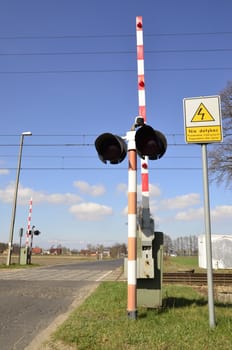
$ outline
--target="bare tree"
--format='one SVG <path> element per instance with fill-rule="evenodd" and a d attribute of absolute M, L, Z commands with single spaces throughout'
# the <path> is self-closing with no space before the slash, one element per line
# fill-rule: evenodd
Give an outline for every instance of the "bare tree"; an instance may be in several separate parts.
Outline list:
<path fill-rule="evenodd" d="M 173 245 L 171 237 L 168 235 L 164 234 L 164 239 L 163 246 L 164 252 L 166 255 L 171 253 L 173 249 Z"/>
<path fill-rule="evenodd" d="M 222 122 L 223 128 L 223 133 L 224 139 L 222 144 L 215 144 L 212 146 L 213 148 L 209 153 L 209 165 L 210 179 L 215 182 L 219 184 L 225 181 L 225 185 L 230 188 L 232 183 L 232 81 L 229 81 L 225 89 L 220 93 L 221 99 Z"/>

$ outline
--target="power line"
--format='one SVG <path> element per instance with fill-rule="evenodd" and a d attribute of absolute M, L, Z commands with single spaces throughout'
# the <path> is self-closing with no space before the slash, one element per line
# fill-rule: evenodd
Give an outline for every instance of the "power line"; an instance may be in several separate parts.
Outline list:
<path fill-rule="evenodd" d="M 130 54 L 134 54 L 137 52 L 134 50 L 126 50 L 124 51 L 80 51 L 58 52 L 2 52 L 1 51 L 0 56 L 49 56 L 70 55 L 119 55 Z M 156 54 L 169 53 L 167 54 L 174 53 L 192 53 L 197 52 L 195 53 L 203 52 L 201 53 L 212 52 L 228 52 L 232 51 L 232 49 L 230 48 L 210 48 L 208 49 L 177 49 L 155 50 L 145 50 L 146 55 L 147 54 Z"/>
<path fill-rule="evenodd" d="M 44 170 L 50 170 L 54 171 L 61 170 L 63 171 L 66 170 L 70 171 L 75 170 L 80 170 L 87 171 L 87 170 L 91 171 L 95 170 L 104 171 L 119 171 L 123 170 L 124 171 L 129 169 L 125 167 L 112 167 L 108 168 L 90 167 L 21 167 L 21 170 Z M 202 167 L 158 167 L 150 167 L 149 170 L 168 170 L 166 171 L 177 170 L 202 170 Z M 15 170 L 18 168 L 14 167 L 11 167 L 6 169 L 9 170 Z M 6 168 L 0 168 L 0 170 L 5 170 Z"/>
<path fill-rule="evenodd" d="M 58 144 L 25 144 L 24 147 L 73 147 L 94 146 L 94 144 L 86 143 L 79 143 L 81 144 L 73 143 L 64 143 L 60 144 L 56 143 Z M 14 147 L 19 145 L 17 144 L 0 144 L 0 147 L 5 146 L 3 147 L 9 146 L 9 147 L 13 146 Z"/>
<path fill-rule="evenodd" d="M 82 138 L 89 137 L 97 137 L 97 134 L 73 134 L 69 133 L 63 134 L 34 134 L 33 132 L 33 137 L 84 137 Z M 17 137 L 21 135 L 22 134 L 0 134 L 0 137 Z M 184 135 L 182 134 L 169 134 L 172 135 Z"/>
<path fill-rule="evenodd" d="M 97 134 L 73 134 L 69 133 L 63 134 L 34 134 L 33 132 L 33 138 L 36 137 L 84 137 L 82 138 L 89 137 L 96 137 L 99 135 Z M 22 134 L 0 134 L 0 137 L 12 137 L 16 136 L 17 137 L 21 135 Z M 166 133 L 166 136 L 182 136 L 185 134 L 183 133 Z"/>
<path fill-rule="evenodd" d="M 67 143 L 61 144 L 44 144 L 40 143 L 42 144 L 24 144 L 23 148 L 38 147 L 92 147 L 95 145 L 90 143 L 74 144 L 65 144 Z M 0 147 L 17 147 L 20 145 L 16 144 L 0 144 Z M 187 146 L 187 144 L 185 143 L 169 143 L 168 146 Z"/>
<path fill-rule="evenodd" d="M 2 75 L 27 75 L 34 74 L 38 75 L 43 74 L 72 74 L 93 73 L 119 73 L 121 72 L 125 73 L 136 72 L 136 69 L 82 69 L 78 70 L 76 69 L 68 70 L 64 70 L 60 69 L 62 70 L 43 70 L 37 71 L 39 70 L 25 71 L 0 71 L 1 76 Z M 232 70 L 232 66 L 230 67 L 188 67 L 184 68 L 184 67 L 177 68 L 173 67 L 174 68 L 149 68 L 145 70 L 148 72 L 174 72 L 195 71 L 223 71 Z"/>
<path fill-rule="evenodd" d="M 22 35 L 0 36 L 0 40 L 42 40 L 40 39 L 47 40 L 51 40 L 55 39 L 55 40 L 59 39 L 63 40 L 72 39 L 98 39 L 111 38 L 109 39 L 118 38 L 129 38 L 133 37 L 134 39 L 135 35 L 133 34 L 83 34 L 79 35 L 71 34 L 67 35 L 63 34 L 63 35 L 59 34 L 61 35 Z M 221 32 L 216 31 L 212 32 L 190 32 L 162 33 L 148 33 L 143 36 L 148 37 L 164 37 L 171 36 L 169 37 L 180 36 L 199 36 L 228 35 L 232 35 L 232 31 L 223 31 Z"/>
<path fill-rule="evenodd" d="M 63 143 L 57 144 L 59 143 L 53 144 L 45 144 L 39 143 L 41 144 L 26 144 L 25 143 L 24 148 L 37 147 L 92 147 L 95 145 L 92 143 Z M 168 146 L 182 146 L 189 147 L 190 145 L 191 144 L 183 143 L 168 143 Z M 0 147 L 17 147 L 20 145 L 16 143 L 17 144 L 0 144 Z M 224 143 L 216 145 L 219 147 L 226 147 L 229 145 L 231 145 L 231 143 L 222 144 Z M 197 146 L 197 144 L 192 144 L 192 146 Z"/>
<path fill-rule="evenodd" d="M 71 155 L 73 156 L 65 155 L 24 155 L 23 159 L 24 158 L 48 158 L 67 159 L 80 159 L 78 158 L 85 159 L 94 159 L 97 157 L 94 155 L 91 156 L 87 155 Z M 199 159 L 202 157 L 198 156 L 165 156 L 165 159 Z M 0 153 L 0 157 L 5 158 L 17 158 L 17 155 L 5 155 L 7 154 L 1 155 Z M 209 157 L 210 159 L 210 156 Z"/>

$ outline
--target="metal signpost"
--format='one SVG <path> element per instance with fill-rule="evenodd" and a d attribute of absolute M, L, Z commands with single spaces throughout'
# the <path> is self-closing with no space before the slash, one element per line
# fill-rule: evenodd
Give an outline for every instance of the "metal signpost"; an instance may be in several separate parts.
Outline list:
<path fill-rule="evenodd" d="M 184 101 L 185 132 L 185 139 L 187 143 L 201 144 L 202 152 L 203 183 L 204 193 L 204 215 L 205 225 L 206 247 L 207 270 L 208 290 L 209 321 L 210 327 L 215 327 L 215 316 L 214 305 L 213 284 L 212 255 L 211 230 L 210 209 L 208 174 L 207 143 L 222 142 L 223 138 L 222 133 L 220 103 L 220 96 L 207 96 L 209 97 L 185 98 Z"/>

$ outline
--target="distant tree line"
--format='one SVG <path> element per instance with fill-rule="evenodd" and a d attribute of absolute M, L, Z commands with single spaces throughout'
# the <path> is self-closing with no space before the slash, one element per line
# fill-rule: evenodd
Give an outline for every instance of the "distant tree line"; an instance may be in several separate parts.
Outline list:
<path fill-rule="evenodd" d="M 99 254 L 104 254 L 105 251 L 109 252 L 110 257 L 115 258 L 119 257 L 124 256 L 127 254 L 127 247 L 125 243 L 117 243 L 112 246 L 96 245 L 89 244 L 87 245 L 87 249 L 92 252 L 95 252 Z"/>
<path fill-rule="evenodd" d="M 193 235 L 187 236 L 181 236 L 177 238 L 173 239 L 168 235 L 164 234 L 164 254 L 167 255 L 174 254 L 183 256 L 185 255 L 190 256 L 198 254 L 198 240 L 197 236 Z M 93 253 L 102 254 L 107 251 L 112 258 L 115 258 L 125 256 L 127 253 L 127 245 L 124 243 L 117 243 L 111 246 L 105 246 L 101 244 L 95 245 L 91 244 L 87 244 L 86 252 Z M 55 247 L 53 244 L 47 251 L 59 250 L 63 253 L 60 254 L 68 254 L 77 255 L 82 251 L 74 248 L 72 249 L 66 247 L 60 244 Z M 8 243 L 0 243 L 0 254 L 8 249 Z M 18 244 L 13 244 L 13 254 L 19 254 L 19 248 L 20 248 Z"/>
<path fill-rule="evenodd" d="M 7 250 L 8 248 L 8 244 L 6 243 L 0 242 L 0 254 L 1 254 Z M 13 244 L 13 252 L 14 254 L 18 254 L 19 252 L 19 244 Z"/>
<path fill-rule="evenodd" d="M 1 243 L 0 241 L 0 253 L 2 253 L 8 248 L 8 244 L 4 243 Z"/>
<path fill-rule="evenodd" d="M 198 255 L 198 237 L 195 235 L 185 236 L 181 236 L 177 238 L 172 240 L 170 236 L 164 234 L 164 254 L 169 255 L 174 254 L 184 256 L 189 256 Z"/>
<path fill-rule="evenodd" d="M 62 254 L 80 255 L 80 254 L 89 256 L 92 255 L 96 255 L 109 256 L 113 258 L 116 258 L 127 255 L 127 247 L 125 243 L 117 243 L 112 246 L 105 246 L 102 244 L 98 244 L 96 245 L 88 243 L 85 249 L 79 249 L 81 250 L 75 249 L 71 249 L 61 245 L 60 243 L 56 248 L 53 244 L 48 251 L 58 250 L 56 249 L 62 250 Z"/>

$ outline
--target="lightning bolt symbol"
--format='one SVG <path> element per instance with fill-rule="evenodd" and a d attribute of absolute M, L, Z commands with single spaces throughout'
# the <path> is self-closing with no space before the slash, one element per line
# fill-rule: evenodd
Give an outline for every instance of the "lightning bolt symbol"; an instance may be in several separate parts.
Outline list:
<path fill-rule="evenodd" d="M 200 108 L 197 115 L 201 116 L 201 120 L 204 120 L 205 113 L 203 112 L 202 111 L 203 108 Z"/>

